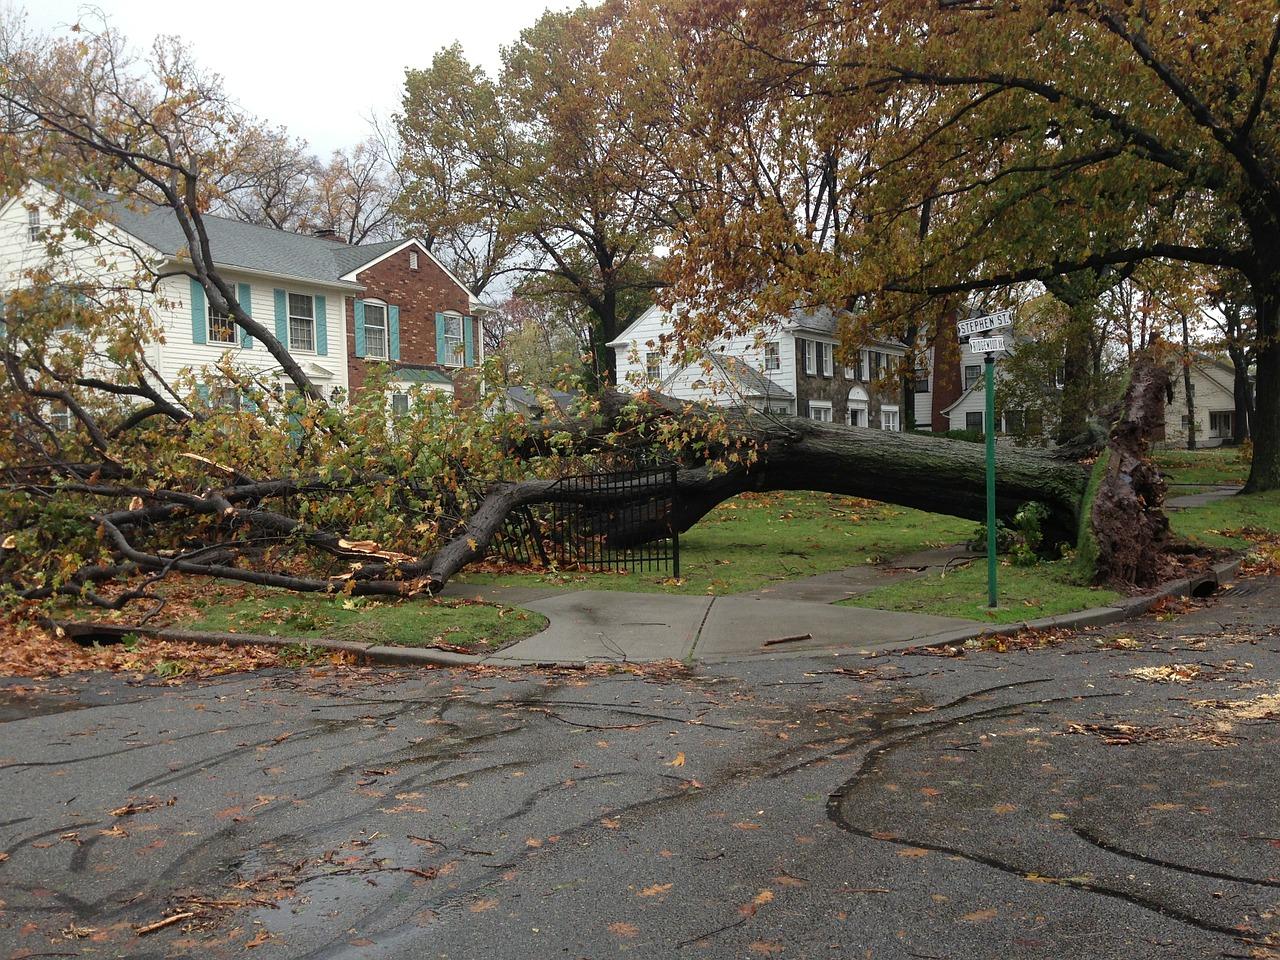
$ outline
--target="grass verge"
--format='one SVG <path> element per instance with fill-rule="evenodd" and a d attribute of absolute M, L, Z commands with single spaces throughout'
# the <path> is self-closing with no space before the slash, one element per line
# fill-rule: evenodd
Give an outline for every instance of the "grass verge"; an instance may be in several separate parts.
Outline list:
<path fill-rule="evenodd" d="M 1256 494 L 1236 495 L 1193 508 L 1170 513 L 1171 528 L 1175 534 L 1192 542 L 1207 546 L 1246 549 L 1260 540 L 1274 540 L 1280 532 L 1280 490 Z"/>
<path fill-rule="evenodd" d="M 1116 591 L 1079 585 L 1075 578 L 1077 572 L 1071 561 L 1065 560 L 1025 567 L 1002 564 L 998 573 L 999 607 L 993 611 L 986 606 L 986 561 L 980 560 L 945 574 L 935 574 L 882 587 L 856 598 L 842 602 L 846 605 L 961 618 L 997 624 L 1004 624 L 1050 616 L 1111 604 L 1121 597 Z"/>
<path fill-rule="evenodd" d="M 670 580 L 663 573 L 580 573 L 572 571 L 537 573 L 464 572 L 455 579 L 461 583 L 524 586 L 562 585 L 575 588 L 687 594 L 729 594 L 759 589 L 772 582 L 795 579 L 862 564 L 872 564 L 927 548 L 951 545 L 973 536 L 974 522 L 871 501 L 818 493 L 743 494 L 719 506 L 681 537 L 681 581 Z"/>
<path fill-rule="evenodd" d="M 253 633 L 305 639 L 325 638 L 414 647 L 445 646 L 478 652 L 490 652 L 541 631 L 547 624 L 546 618 L 535 612 L 500 605 L 461 600 L 430 600 L 383 602 L 372 599 L 271 593 L 195 604 L 195 615 L 172 623 L 175 628 L 219 632 Z"/>
<path fill-rule="evenodd" d="M 1170 485 L 1169 496 L 1187 495 L 1204 491 L 1219 485 L 1243 485 L 1248 476 L 1250 464 L 1240 456 L 1239 448 L 1219 447 L 1214 449 L 1196 450 L 1174 449 L 1156 451 L 1151 455 Z"/>

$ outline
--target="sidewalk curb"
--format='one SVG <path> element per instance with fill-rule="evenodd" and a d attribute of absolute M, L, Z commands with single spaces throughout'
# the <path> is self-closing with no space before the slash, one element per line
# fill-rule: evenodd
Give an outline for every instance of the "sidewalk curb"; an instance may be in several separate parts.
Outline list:
<path fill-rule="evenodd" d="M 481 656 L 427 648 L 400 647 L 323 638 L 304 638 L 242 633 L 208 632 L 142 626 L 128 628 L 124 631 L 171 641 L 226 645 L 285 646 L 302 645 L 355 655 L 374 663 L 401 666 L 460 667 L 483 665 L 496 667 L 546 669 L 583 669 L 589 663 L 581 660 L 550 660 L 533 662 L 503 659 L 501 651 Z M 1024 630 L 1075 628 L 1105 626 L 1142 616 L 1163 598 L 1192 595 L 1206 583 L 1213 589 L 1236 578 L 1243 556 L 1213 565 L 1210 574 L 1170 581 L 1151 593 L 1121 601 L 1113 606 L 1094 608 L 1072 613 L 1000 625 L 976 625 L 909 640 L 877 649 L 876 653 L 899 653 L 906 650 L 952 646 L 982 638 L 1014 635 Z M 828 655 L 842 651 L 820 650 L 794 654 L 810 656 Z M 53 626 L 74 629 L 78 624 L 55 622 Z"/>
<path fill-rule="evenodd" d="M 1210 593 L 1215 592 L 1221 585 L 1234 581 L 1243 560 L 1242 555 L 1212 566 L 1209 573 L 1193 578 L 1184 578 L 1167 582 L 1151 593 L 1123 600 L 1113 606 L 1093 608 L 1066 614 L 1000 625 L 981 625 L 937 634 L 902 647 L 896 650 L 945 647 L 987 637 L 1011 636 L 1026 630 L 1038 630 L 1105 626 L 1137 618 L 1145 614 L 1163 599 L 1194 595 L 1207 584 L 1211 587 Z"/>
<path fill-rule="evenodd" d="M 400 665 L 421 665 L 451 667 L 477 665 L 485 658 L 450 651 L 407 647 L 398 647 L 325 638 L 304 638 L 242 633 L 208 632 L 142 626 L 128 628 L 127 632 L 169 641 L 198 643 L 214 645 L 282 647 L 300 645 L 353 654 L 377 663 Z M 68 624 L 57 622 L 57 626 L 65 628 Z"/>

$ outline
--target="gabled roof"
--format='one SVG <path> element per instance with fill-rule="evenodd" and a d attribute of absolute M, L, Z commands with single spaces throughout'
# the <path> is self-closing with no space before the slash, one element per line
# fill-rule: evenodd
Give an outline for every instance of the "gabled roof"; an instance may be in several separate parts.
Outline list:
<path fill-rule="evenodd" d="M 329 284 L 344 284 L 341 257 L 366 257 L 367 247 L 352 246 L 333 240 L 290 232 L 207 214 L 203 218 L 215 260 L 219 265 Z M 141 206 L 119 200 L 107 200 L 101 212 L 105 219 L 167 256 L 174 257 L 187 250 L 188 243 L 173 212 L 167 207 L 155 205 Z"/>
<path fill-rule="evenodd" d="M 794 394 L 770 380 L 762 371 L 736 357 L 720 354 L 707 354 L 710 360 L 731 382 L 735 383 L 744 397 L 771 399 L 794 399 Z"/>

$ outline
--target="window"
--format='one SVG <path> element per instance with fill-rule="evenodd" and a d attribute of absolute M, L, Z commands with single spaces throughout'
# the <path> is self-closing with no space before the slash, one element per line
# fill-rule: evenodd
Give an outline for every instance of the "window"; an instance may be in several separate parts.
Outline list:
<path fill-rule="evenodd" d="M 804 357 L 804 373 L 808 375 L 812 375 L 816 373 L 816 342 L 811 340 L 803 340 L 804 349 L 803 353 Z"/>
<path fill-rule="evenodd" d="M 823 422 L 832 422 L 832 405 L 827 402 L 822 402 L 810 401 L 809 406 L 809 418 L 816 421 Z"/>
<path fill-rule="evenodd" d="M 1181 418 L 1181 423 L 1183 431 L 1189 431 L 1191 424 L 1191 420 L 1189 416 L 1184 414 Z"/>
<path fill-rule="evenodd" d="M 365 357 L 384 359 L 388 357 L 387 311 L 384 305 L 365 301 L 364 309 Z"/>
<path fill-rule="evenodd" d="M 897 432 L 901 430 L 901 426 L 898 407 L 893 405 L 886 405 L 881 407 L 881 430 Z"/>
<path fill-rule="evenodd" d="M 446 313 L 444 317 L 445 329 L 443 337 L 446 349 L 445 357 L 439 359 L 439 362 L 450 365 L 459 366 L 463 365 L 465 357 L 464 350 L 463 327 L 463 317 L 458 314 Z"/>
<path fill-rule="evenodd" d="M 833 344 L 827 343 L 818 343 L 818 373 L 822 376 L 829 378 L 834 375 Z"/>
<path fill-rule="evenodd" d="M 776 415 L 781 415 L 785 416 L 791 413 L 790 405 L 785 403 L 775 403 L 773 404 L 766 404 L 766 412 Z"/>
<path fill-rule="evenodd" d="M 845 375 L 846 379 L 860 381 L 864 380 L 864 355 L 865 351 L 858 351 L 853 359 L 854 361 L 853 366 L 845 366 Z"/>
<path fill-rule="evenodd" d="M 930 391 L 929 380 L 929 373 L 927 369 L 917 369 L 914 373 L 913 391 L 916 393 L 927 393 Z"/>
<path fill-rule="evenodd" d="M 1210 434 L 1214 437 L 1224 438 L 1231 437 L 1233 433 L 1233 411 L 1221 411 L 1215 412 L 1211 411 L 1209 416 L 1210 422 Z"/>
<path fill-rule="evenodd" d="M 219 312 L 210 305 L 208 309 L 208 323 L 207 342 L 212 343 L 234 344 L 236 340 L 236 325 L 229 313 Z"/>
<path fill-rule="evenodd" d="M 39 208 L 28 209 L 28 238 L 30 242 L 39 242 L 41 238 L 41 218 Z"/>
<path fill-rule="evenodd" d="M 408 256 L 409 268 L 415 271 L 419 269 L 419 258 L 417 253 L 411 251 Z"/>
<path fill-rule="evenodd" d="M 239 390 L 233 386 L 220 386 L 213 389 L 211 400 L 211 406 L 216 409 L 238 412 L 241 408 L 241 398 Z"/>
<path fill-rule="evenodd" d="M 59 401 L 56 401 L 50 404 L 49 417 L 50 426 L 57 431 L 69 431 L 72 426 L 72 415 L 66 404 Z"/>
<path fill-rule="evenodd" d="M 874 381 L 880 379 L 884 372 L 885 360 L 885 355 L 879 351 L 868 351 L 869 361 L 869 379 Z"/>
<path fill-rule="evenodd" d="M 983 422 L 984 416 L 982 412 L 968 411 L 965 415 L 965 429 L 968 431 L 983 433 Z"/>
<path fill-rule="evenodd" d="M 964 389 L 968 391 L 981 378 L 982 366 L 978 364 L 964 366 Z"/>
<path fill-rule="evenodd" d="M 289 351 L 315 352 L 315 326 L 314 301 L 311 295 L 288 293 L 289 332 Z"/>
<path fill-rule="evenodd" d="M 402 393 L 393 393 L 390 398 L 391 402 L 391 413 L 394 418 L 402 418 L 407 416 L 409 412 L 410 398 L 408 394 Z"/>
<path fill-rule="evenodd" d="M 766 372 L 773 371 L 779 371 L 781 368 L 780 345 L 777 341 L 764 343 L 764 368 Z"/>
<path fill-rule="evenodd" d="M 661 354 L 658 352 L 646 352 L 645 357 L 646 377 L 651 381 L 656 381 L 660 379 L 661 375 Z"/>

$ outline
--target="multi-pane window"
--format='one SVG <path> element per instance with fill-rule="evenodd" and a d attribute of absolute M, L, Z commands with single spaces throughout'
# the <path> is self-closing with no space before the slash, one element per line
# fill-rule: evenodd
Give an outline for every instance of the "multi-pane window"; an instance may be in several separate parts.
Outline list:
<path fill-rule="evenodd" d="M 852 357 L 853 363 L 845 367 L 845 375 L 846 379 L 860 381 L 864 380 L 864 351 L 859 351 Z"/>
<path fill-rule="evenodd" d="M 980 379 L 982 370 L 981 365 L 974 364 L 964 366 L 964 389 L 968 390 Z"/>
<path fill-rule="evenodd" d="M 914 372 L 913 392 L 918 393 L 926 393 L 930 391 L 929 382 L 929 373 L 927 369 L 921 368 L 917 368 Z"/>
<path fill-rule="evenodd" d="M 236 325 L 229 313 L 217 311 L 210 305 L 208 311 L 208 332 L 207 339 L 209 343 L 235 344 L 236 340 Z"/>
<path fill-rule="evenodd" d="M 811 340 L 803 340 L 804 350 L 803 349 L 804 360 L 804 373 L 810 375 L 816 374 L 816 342 Z"/>
<path fill-rule="evenodd" d="M 899 407 L 886 405 L 881 407 L 881 426 L 882 430 L 896 432 L 901 430 L 899 411 Z"/>
<path fill-rule="evenodd" d="M 315 352 L 315 317 L 313 296 L 291 293 L 288 296 L 289 318 L 289 347 L 291 351 Z"/>
<path fill-rule="evenodd" d="M 648 380 L 653 381 L 659 380 L 661 376 L 661 353 L 652 351 L 645 354 L 645 360 L 646 376 Z"/>
<path fill-rule="evenodd" d="M 71 429 L 72 423 L 72 415 L 67 405 L 59 401 L 56 401 L 50 404 L 49 419 L 50 426 L 55 430 L 60 431 L 67 431 Z"/>
<path fill-rule="evenodd" d="M 828 377 L 832 377 L 834 373 L 834 367 L 833 344 L 827 343 L 818 343 L 818 372 L 821 376 Z"/>
<path fill-rule="evenodd" d="M 41 238 L 41 218 L 39 208 L 28 209 L 28 238 L 30 242 L 38 242 Z"/>
<path fill-rule="evenodd" d="M 1222 438 L 1233 436 L 1233 411 L 1211 411 L 1209 416 L 1211 436 Z"/>
<path fill-rule="evenodd" d="M 969 431 L 978 432 L 983 432 L 984 428 L 983 423 L 984 414 L 981 412 L 970 411 L 965 413 L 965 429 Z"/>
<path fill-rule="evenodd" d="M 867 425 L 867 407 L 865 402 L 859 403 L 851 401 L 847 411 L 848 425 L 864 427 Z"/>
<path fill-rule="evenodd" d="M 393 393 L 391 396 L 391 413 L 394 418 L 401 418 L 407 416 L 409 412 L 410 398 L 408 394 L 402 393 Z"/>
<path fill-rule="evenodd" d="M 764 367 L 765 371 L 779 371 L 781 367 L 780 345 L 777 341 L 764 343 Z"/>
<path fill-rule="evenodd" d="M 832 406 L 828 403 L 819 403 L 811 401 L 809 405 L 809 413 L 810 419 L 822 422 L 832 422 Z"/>
<path fill-rule="evenodd" d="M 241 396 L 239 390 L 233 386 L 220 386 L 213 389 L 211 400 L 211 404 L 214 408 L 233 412 L 241 410 Z"/>
<path fill-rule="evenodd" d="M 451 365 L 462 365 L 465 359 L 464 350 L 463 325 L 463 318 L 457 314 L 445 314 L 443 319 L 445 328 L 443 339 L 445 343 L 446 351 L 445 357 L 440 359 L 440 362 Z"/>
<path fill-rule="evenodd" d="M 365 356 L 375 358 L 386 359 L 388 355 L 387 311 L 384 305 L 366 302 L 364 308 L 364 322 Z"/>

